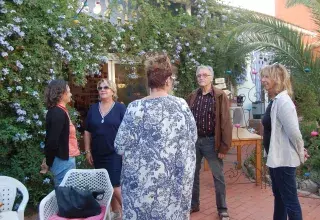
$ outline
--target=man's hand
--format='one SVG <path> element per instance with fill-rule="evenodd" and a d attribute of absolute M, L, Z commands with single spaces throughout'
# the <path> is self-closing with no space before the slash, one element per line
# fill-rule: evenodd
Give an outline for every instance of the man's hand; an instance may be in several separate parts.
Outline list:
<path fill-rule="evenodd" d="M 86 159 L 88 163 L 92 166 L 93 166 L 93 161 L 92 156 L 90 151 L 86 153 Z"/>
<path fill-rule="evenodd" d="M 224 159 L 226 154 L 218 153 L 218 158 L 220 159 Z"/>

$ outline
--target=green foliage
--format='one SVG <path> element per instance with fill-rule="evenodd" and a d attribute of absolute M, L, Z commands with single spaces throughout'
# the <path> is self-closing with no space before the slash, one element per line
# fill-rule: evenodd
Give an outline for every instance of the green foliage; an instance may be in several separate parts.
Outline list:
<path fill-rule="evenodd" d="M 185 97 L 190 91 L 196 87 L 195 76 L 196 67 L 200 64 L 213 66 L 216 77 L 224 77 L 228 78 L 230 82 L 234 83 L 236 77 L 242 74 L 245 63 L 245 56 L 233 56 L 229 51 L 229 45 L 235 45 L 240 44 L 236 41 L 228 41 L 227 36 L 230 31 L 235 25 L 234 21 L 235 15 L 222 8 L 213 2 L 206 4 L 201 1 L 196 1 L 193 7 L 198 9 L 193 16 L 188 15 L 182 7 L 170 8 L 168 1 L 164 1 L 160 8 L 152 1 L 137 1 L 139 6 L 137 9 L 138 16 L 123 26 L 117 27 L 118 35 L 114 37 L 111 43 L 111 50 L 122 58 L 122 62 L 129 64 L 137 60 L 136 57 L 142 55 L 146 52 L 153 52 L 160 51 L 165 52 L 171 57 L 172 61 L 178 68 L 178 77 L 179 85 L 175 94 Z M 225 70 L 232 70 L 232 74 L 229 76 L 225 74 Z M 130 71 L 134 72 L 136 68 L 132 67 Z"/>
<path fill-rule="evenodd" d="M 314 121 L 320 120 L 320 97 L 312 90 L 310 90 L 309 85 L 295 82 L 294 85 L 294 99 L 297 106 L 297 111 L 299 116 L 302 116 L 304 121 Z"/>
<path fill-rule="evenodd" d="M 303 33 L 295 29 L 289 24 L 273 17 L 262 15 L 249 14 L 239 20 L 239 25 L 235 28 L 233 30 L 229 36 L 231 40 L 236 36 L 242 44 L 235 46 L 232 51 L 236 57 L 237 55 L 249 53 L 256 50 L 263 50 L 275 53 L 274 54 L 274 62 L 282 63 L 288 67 L 295 80 L 303 83 L 308 84 L 309 88 L 319 95 L 320 73 L 320 60 L 314 51 L 313 44 L 305 43 L 303 39 L 304 37 Z"/>
<path fill-rule="evenodd" d="M 108 23 L 93 19 L 89 20 L 87 16 L 79 15 L 80 25 L 74 25 L 73 20 L 77 6 L 77 1 L 24 0 L 24 1 L 5 1 L 0 7 L 0 54 L 0 109 L 0 174 L 15 177 L 24 183 L 30 192 L 30 204 L 36 206 L 42 197 L 52 190 L 50 175 L 41 176 L 39 172 L 43 154 L 41 150 L 45 135 L 44 121 L 46 111 L 43 100 L 44 90 L 48 81 L 54 78 L 63 78 L 79 85 L 84 85 L 86 81 L 86 75 L 99 71 L 100 57 L 103 53 L 103 43 L 108 44 L 113 27 Z M 76 116 L 71 109 L 72 118 Z"/>
<path fill-rule="evenodd" d="M 239 46 L 239 41 L 229 41 L 226 36 L 235 25 L 236 17 L 225 8 L 211 0 L 208 4 L 202 1 L 196 1 L 192 6 L 195 12 L 195 16 L 189 16 L 183 7 L 174 8 L 169 1 L 129 1 L 132 6 L 130 20 L 124 24 L 111 24 L 106 17 L 99 17 L 95 19 L 83 13 L 74 18 L 76 11 L 80 7 L 77 0 L 45 0 L 1 1 L 5 3 L 0 5 L 0 144 L 0 174 L 15 177 L 25 184 L 30 194 L 29 204 L 35 207 L 43 197 L 53 189 L 51 174 L 39 175 L 40 165 L 44 156 L 42 150 L 45 134 L 45 120 L 46 110 L 43 100 L 44 91 L 49 81 L 55 78 L 62 78 L 76 85 L 85 86 L 87 77 L 99 74 L 101 64 L 106 62 L 110 53 L 119 58 L 121 63 L 126 66 L 128 81 L 132 74 L 138 70 L 145 53 L 160 51 L 166 52 L 178 68 L 178 75 L 179 85 L 175 94 L 185 96 L 196 87 L 195 78 L 196 66 L 200 64 L 212 65 L 215 71 L 215 75 L 228 78 L 229 82 L 234 82 L 236 77 L 242 74 L 245 63 L 244 56 L 234 56 L 230 51 L 231 46 Z M 75 125 L 78 125 L 76 109 L 69 108 L 70 114 Z M 80 156 L 77 160 L 79 168 L 85 166 L 84 157 Z M 231 75 L 225 75 L 225 70 L 233 70 Z"/>

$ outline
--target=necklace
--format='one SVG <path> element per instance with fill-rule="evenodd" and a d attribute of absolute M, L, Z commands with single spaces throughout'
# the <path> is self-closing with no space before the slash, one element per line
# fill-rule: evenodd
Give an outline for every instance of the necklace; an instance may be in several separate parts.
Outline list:
<path fill-rule="evenodd" d="M 104 119 L 106 115 L 109 115 L 107 114 L 111 111 L 115 104 L 115 103 L 114 101 L 112 105 L 107 112 L 103 115 L 101 109 L 101 102 L 99 102 L 99 111 L 102 118 L 101 123 L 104 123 Z"/>

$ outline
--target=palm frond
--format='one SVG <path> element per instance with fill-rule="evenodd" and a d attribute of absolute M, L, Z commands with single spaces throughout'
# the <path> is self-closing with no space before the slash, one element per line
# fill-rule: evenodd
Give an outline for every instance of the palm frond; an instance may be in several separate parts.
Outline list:
<path fill-rule="evenodd" d="M 287 0 L 286 5 L 286 7 L 293 7 L 293 6 L 301 4 L 306 6 L 310 8 L 312 8 L 314 6 L 320 6 L 320 0 Z"/>
<path fill-rule="evenodd" d="M 256 50 L 263 50 L 272 51 L 274 54 L 275 60 L 289 67 L 293 75 L 299 80 L 308 83 L 316 92 L 319 88 L 320 82 L 320 61 L 317 56 L 313 51 L 312 45 L 304 42 L 303 40 L 304 34 L 294 29 L 289 24 L 269 16 L 257 15 L 248 15 L 239 26 L 233 29 L 229 36 L 230 42 L 228 46 L 228 52 L 234 54 L 234 56 L 240 56 Z M 230 41 L 235 38 L 242 44 L 235 44 Z"/>

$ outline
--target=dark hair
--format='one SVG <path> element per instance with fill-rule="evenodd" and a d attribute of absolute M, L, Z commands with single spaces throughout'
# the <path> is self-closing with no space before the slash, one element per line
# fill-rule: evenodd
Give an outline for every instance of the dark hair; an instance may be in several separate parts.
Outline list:
<path fill-rule="evenodd" d="M 59 80 L 52 80 L 47 87 L 45 91 L 45 101 L 47 108 L 50 108 L 56 106 L 61 99 L 62 95 L 66 92 L 67 88 L 67 84 L 68 85 L 66 81 L 58 79 Z"/>
<path fill-rule="evenodd" d="M 168 77 L 172 76 L 172 68 L 170 60 L 168 56 L 164 54 L 156 54 L 147 58 L 145 62 L 145 67 L 147 76 L 148 86 L 150 88 L 161 88 L 165 86 L 165 83 Z"/>

